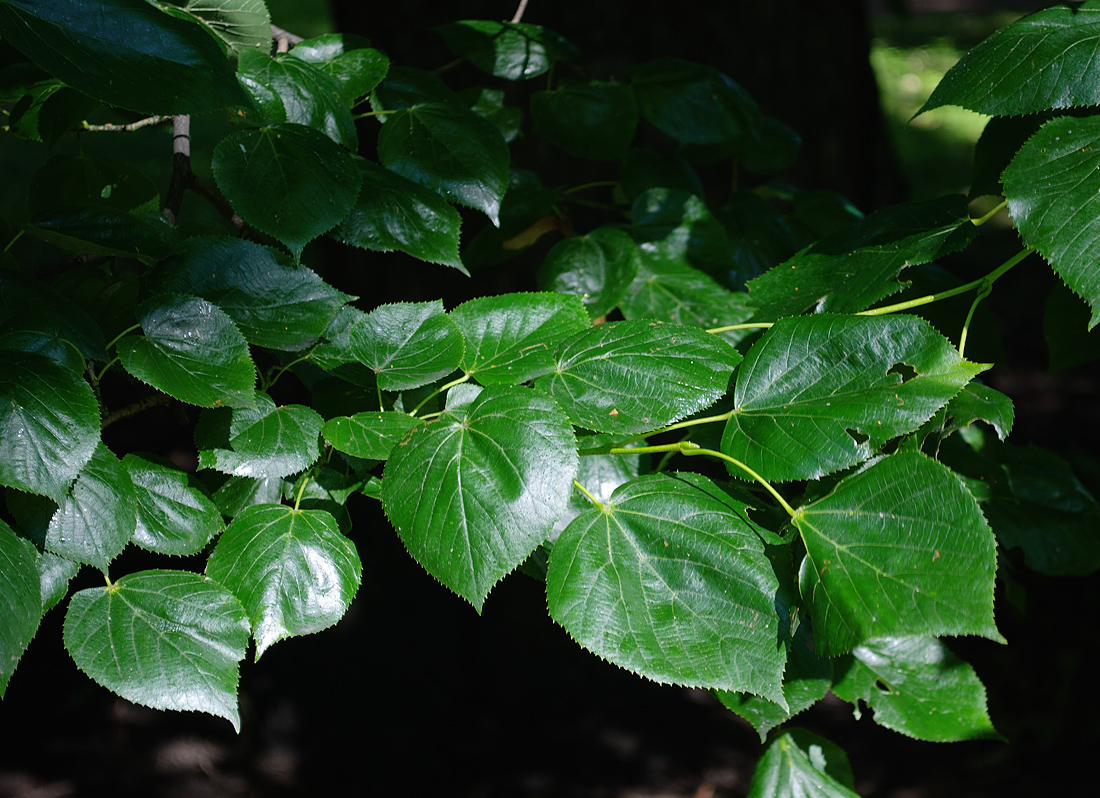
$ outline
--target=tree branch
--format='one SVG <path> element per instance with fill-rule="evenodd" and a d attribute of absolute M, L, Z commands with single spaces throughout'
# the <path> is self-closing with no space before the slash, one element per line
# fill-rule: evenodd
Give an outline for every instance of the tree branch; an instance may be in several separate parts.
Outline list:
<path fill-rule="evenodd" d="M 529 0 L 520 0 L 519 5 L 511 21 L 513 23 L 519 23 L 521 20 L 525 11 L 528 1 Z"/>
<path fill-rule="evenodd" d="M 184 192 L 190 184 L 192 176 L 190 165 L 190 115 L 178 115 L 173 118 L 173 172 L 162 214 L 174 225 L 178 217 Z"/>
<path fill-rule="evenodd" d="M 92 125 L 85 121 L 81 122 L 81 129 L 86 131 L 101 132 L 130 132 L 147 126 L 162 123 L 174 117 L 159 115 L 145 118 L 131 123 L 119 125 L 108 123 L 100 125 Z"/>

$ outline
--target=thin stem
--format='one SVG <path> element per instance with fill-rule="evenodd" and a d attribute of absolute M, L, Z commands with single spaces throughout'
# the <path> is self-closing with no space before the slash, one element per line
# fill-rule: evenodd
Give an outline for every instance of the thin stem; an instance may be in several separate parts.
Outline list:
<path fill-rule="evenodd" d="M 305 488 L 311 480 L 311 475 L 305 475 L 295 498 L 295 502 L 293 508 L 294 512 L 298 512 L 300 504 Z"/>
<path fill-rule="evenodd" d="M 185 191 L 191 183 L 192 175 L 190 163 L 190 115 L 179 115 L 173 118 L 173 171 L 162 214 L 174 225 L 177 221 Z"/>
<path fill-rule="evenodd" d="M 466 373 L 461 377 L 451 381 L 438 388 L 427 396 L 413 409 L 409 415 L 416 416 L 417 412 L 429 401 L 438 395 L 460 384 L 467 382 L 471 378 L 471 373 Z"/>
<path fill-rule="evenodd" d="M 284 39 L 291 45 L 295 45 L 305 40 L 303 37 L 284 30 L 272 24 L 271 27 L 272 38 L 276 40 Z"/>
<path fill-rule="evenodd" d="M 108 123 L 100 125 L 92 125 L 85 121 L 81 121 L 81 129 L 85 131 L 96 132 L 130 132 L 148 126 L 162 123 L 173 118 L 172 116 L 160 115 L 148 117 L 131 123 L 119 125 Z"/>
<path fill-rule="evenodd" d="M 107 370 L 117 362 L 119 362 L 120 358 L 116 357 L 106 363 L 99 373 L 93 376 L 93 385 L 98 385 L 102 379 Z"/>
<path fill-rule="evenodd" d="M 747 329 L 766 329 L 772 327 L 774 323 L 768 322 L 754 322 L 724 326 L 713 328 L 709 328 L 704 331 L 710 334 L 716 334 L 731 331 Z"/>
<path fill-rule="evenodd" d="M 521 0 L 511 21 L 513 23 L 519 23 L 523 16 L 529 0 Z"/>
<path fill-rule="evenodd" d="M 1033 252 L 1032 248 L 1028 247 L 1015 255 L 992 272 L 984 277 L 961 286 L 932 295 L 928 295 L 892 305 L 859 312 L 853 315 L 877 316 L 885 315 L 918 307 L 961 294 L 980 287 L 984 284 L 991 286 L 1000 277 Z"/>
<path fill-rule="evenodd" d="M 8 252 L 12 247 L 24 234 L 25 230 L 20 229 L 4 247 L 4 252 Z"/>
<path fill-rule="evenodd" d="M 624 449 L 628 444 L 652 436 L 705 424 L 725 422 L 732 416 L 734 411 L 732 410 L 721 414 L 682 421 L 663 428 L 642 434 L 609 446 L 583 450 L 577 453 L 582 456 L 616 453 L 638 453 L 644 451 L 639 448 Z M 654 451 L 667 451 L 664 449 L 654 449 Z M 670 444 L 675 446 L 680 444 Z"/>
<path fill-rule="evenodd" d="M 141 324 L 135 324 L 120 333 L 106 345 L 105 349 L 108 351 L 114 347 L 121 339 L 130 333 L 140 328 Z"/>
<path fill-rule="evenodd" d="M 163 394 L 157 394 L 110 413 L 101 423 L 101 430 L 106 428 L 120 419 L 135 415 L 140 412 L 153 407 L 170 404 L 173 400 L 170 396 Z"/>
<path fill-rule="evenodd" d="M 980 287 L 966 317 L 960 337 L 960 340 L 958 349 L 960 357 L 964 357 L 969 328 L 974 314 L 978 305 L 985 297 L 989 296 L 992 290 L 992 286 L 987 283 Z"/>
<path fill-rule="evenodd" d="M 596 181 L 592 182 L 586 183 L 564 190 L 561 194 L 566 195 L 592 188 L 603 187 L 613 187 L 618 185 L 618 181 Z"/>
<path fill-rule="evenodd" d="M 306 355 L 290 362 L 273 374 L 269 379 L 265 381 L 263 388 L 264 391 L 268 390 L 284 373 L 297 364 L 310 359 L 312 355 Z"/>
<path fill-rule="evenodd" d="M 712 456 L 726 461 L 741 469 L 767 490 L 792 518 L 795 514 L 795 510 L 791 507 L 777 490 L 752 469 L 738 460 L 718 451 L 699 448 L 682 450 L 684 456 L 705 455 Z"/>
<path fill-rule="evenodd" d="M 574 480 L 573 484 L 578 489 L 598 508 L 602 510 L 605 509 L 604 505 L 600 502 L 579 483 L 578 481 Z"/>
<path fill-rule="evenodd" d="M 1008 206 L 1008 200 L 1004 200 L 991 210 L 977 219 L 971 219 L 972 223 L 978 228 L 987 222 L 1001 210 Z"/>
<path fill-rule="evenodd" d="M 353 116 L 353 119 L 360 119 L 368 117 L 376 117 L 389 115 L 398 112 L 395 110 L 380 110 L 376 111 L 365 112 Z"/>

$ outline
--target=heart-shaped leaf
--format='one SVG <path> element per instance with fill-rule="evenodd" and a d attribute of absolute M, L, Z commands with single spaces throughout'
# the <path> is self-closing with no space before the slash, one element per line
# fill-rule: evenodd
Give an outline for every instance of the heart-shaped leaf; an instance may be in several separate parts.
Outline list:
<path fill-rule="evenodd" d="M 322 417 L 311 408 L 301 405 L 276 406 L 266 394 L 257 394 L 257 406 L 252 408 L 221 408 L 205 412 L 195 432 L 200 468 L 209 468 L 238 477 L 269 478 L 283 477 L 303 470 L 313 464 L 320 455 L 319 437 L 323 422 Z"/>
<path fill-rule="evenodd" d="M 256 645 L 255 660 L 271 645 L 288 637 L 310 634 L 332 626 L 344 615 L 361 581 L 362 568 L 354 543 L 339 533 L 335 520 L 326 512 L 315 510 L 296 510 L 283 505 L 257 505 L 245 509 L 232 521 L 219 540 L 208 561 L 207 575 L 233 592 L 247 611 Z"/>
<path fill-rule="evenodd" d="M 580 296 L 592 318 L 604 316 L 618 305 L 627 289 L 638 273 L 640 261 L 638 246 L 630 236 L 618 228 L 603 226 L 583 236 L 575 236 L 564 239 L 554 246 L 547 255 L 538 273 L 539 287 L 551 291 Z"/>
<path fill-rule="evenodd" d="M 82 590 L 71 597 L 64 621 L 64 644 L 78 667 L 99 684 L 130 701 L 157 709 L 200 711 L 228 719 L 239 730 L 239 714 L 237 704 L 238 663 L 244 658 L 250 630 L 248 619 L 239 601 L 228 590 L 201 575 L 180 571 L 152 570 L 127 575 L 109 586 Z"/>
<path fill-rule="evenodd" d="M 167 463 L 132 453 L 123 457 L 122 464 L 128 473 L 136 491 L 136 524 L 133 534 L 133 542 L 142 548 L 164 554 L 183 555 L 196 553 L 225 528 L 220 512 L 212 500 L 200 489 L 192 484 L 192 479 L 188 473 Z"/>

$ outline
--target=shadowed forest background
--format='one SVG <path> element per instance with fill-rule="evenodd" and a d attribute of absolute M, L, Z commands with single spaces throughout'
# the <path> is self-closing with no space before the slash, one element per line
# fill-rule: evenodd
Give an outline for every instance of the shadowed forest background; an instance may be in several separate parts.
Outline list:
<path fill-rule="evenodd" d="M 5 742 L 0 751 L 0 795 L 294 796 L 338 793 L 471 796 L 745 796 L 761 743 L 754 731 L 705 692 L 646 683 L 580 650 L 546 615 L 544 585 L 517 572 L 494 589 L 481 616 L 434 581 L 408 556 L 376 503 L 362 496 L 350 505 L 364 568 L 363 584 L 345 620 L 321 634 L 284 643 L 241 667 L 241 734 L 214 717 L 151 711 L 119 699 L 80 674 L 61 645 L 61 609 L 46 615 L 0 706 Z M 969 190 L 974 146 L 985 120 L 967 112 L 946 108 L 910 121 L 943 73 L 972 45 L 1040 3 L 799 1 L 783 3 L 531 2 L 523 19 L 549 27 L 579 46 L 587 73 L 607 80 L 646 60 L 673 56 L 713 65 L 744 86 L 763 108 L 802 136 L 801 157 L 780 179 L 796 186 L 836 190 L 866 214 L 888 204 Z M 1100 580 L 1039 577 L 1009 557 L 1004 566 L 1012 589 L 997 593 L 998 624 L 1011 647 L 971 638 L 948 641 L 987 684 L 991 719 L 1008 741 L 940 745 L 910 740 L 853 715 L 848 705 L 826 701 L 795 720 L 842 746 L 851 758 L 858 793 L 879 798 L 1058 794 L 1091 771 L 1098 703 L 1092 677 L 1100 646 L 1087 624 L 1100 613 Z M 990 300 L 997 312 L 977 321 L 971 358 L 1011 367 L 1013 374 L 992 370 L 987 380 L 1016 402 L 1015 443 L 1039 441 L 1068 460 L 1094 494 L 1100 491 L 1100 386 L 1094 365 L 1064 367 L 1047 351 L 1041 335 L 1046 301 L 1079 315 L 1087 313 L 1046 269 L 1018 269 L 1003 280 Z M 453 58 L 431 28 L 460 18 L 510 19 L 515 4 L 496 0 L 430 0 L 381 6 L 344 0 L 268 2 L 275 24 L 304 37 L 331 30 L 365 35 L 396 64 L 437 71 Z M 401 277 L 405 256 L 369 254 L 318 241 L 303 258 L 320 272 L 347 272 L 341 287 L 374 303 L 442 298 L 448 308 L 472 295 L 533 288 L 533 268 L 557 238 L 549 237 L 522 258 L 466 276 L 440 267 L 411 289 Z M 193 444 L 168 410 L 155 410 L 114 435 L 144 439 L 193 457 Z M 537 169 L 546 181 L 571 185 L 573 166 L 532 133 L 514 148 L 517 165 Z M 732 191 L 729 170 L 701 170 L 708 202 Z M 996 259 L 970 264 L 965 253 L 941 265 L 964 279 L 981 276 Z M 46 157 L 4 135 L 0 140 L 1 162 Z M 461 63 L 440 75 L 463 86 L 478 79 Z M 135 570 L 145 555 L 131 548 L 122 555 L 122 570 Z M 371 148 L 373 120 L 358 123 L 363 149 Z M 484 223 L 464 212 L 464 240 Z M 1016 233 L 1004 226 L 1004 252 L 1018 248 Z M 99 575 L 83 573 L 73 587 L 94 584 Z M 508 91 L 533 92 L 537 79 Z M 996 203 L 976 199 L 980 212 Z"/>

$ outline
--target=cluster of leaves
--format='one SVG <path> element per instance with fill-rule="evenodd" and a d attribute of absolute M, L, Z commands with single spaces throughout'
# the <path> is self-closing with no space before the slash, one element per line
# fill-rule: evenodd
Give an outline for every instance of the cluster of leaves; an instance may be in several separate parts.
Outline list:
<path fill-rule="evenodd" d="M 567 40 L 534 24 L 464 20 L 438 30 L 446 45 L 496 81 L 455 93 L 438 76 L 390 64 L 384 53 L 351 36 L 325 35 L 272 55 L 272 29 L 262 0 L 150 3 L 139 0 L 1 0 L 9 133 L 52 146 L 72 135 L 105 136 L 88 116 L 151 114 L 204 124 L 215 110 L 234 121 L 210 157 L 217 192 L 195 178 L 180 152 L 165 199 L 139 163 L 68 154 L 50 159 L 26 186 L 28 219 L 8 234 L 0 270 L 0 552 L 1 556 L 0 694 L 45 613 L 64 599 L 82 564 L 101 570 L 107 585 L 74 592 L 65 611 L 64 642 L 79 669 L 125 698 L 154 707 L 205 711 L 238 723 L 236 679 L 251 638 L 257 660 L 272 643 L 332 626 L 344 615 L 362 579 L 346 502 L 356 494 L 378 499 L 409 552 L 426 571 L 480 611 L 494 585 L 517 568 L 546 583 L 548 612 L 585 649 L 651 680 L 707 688 L 766 735 L 827 694 L 873 707 L 878 723 L 920 739 L 947 741 L 994 735 L 978 676 L 938 638 L 973 634 L 1000 641 L 993 614 L 998 542 L 1044 573 L 1087 573 L 1100 565 L 1097 504 L 1056 455 L 1004 443 L 1014 418 L 1010 399 L 974 379 L 987 367 L 964 358 L 967 317 L 958 347 L 909 309 L 973 290 L 976 306 L 998 277 L 1036 249 L 1100 320 L 1100 273 L 1086 254 L 1095 242 L 1098 118 L 1059 110 L 1099 102 L 1086 58 L 1071 46 L 1100 27 L 1100 3 L 1046 10 L 1002 30 L 960 62 L 929 101 L 995 114 L 979 151 L 982 190 L 1003 195 L 1026 249 L 979 281 L 889 306 L 879 304 L 908 285 L 902 276 L 979 238 L 963 196 L 892 207 L 865 218 L 839 197 L 770 183 L 708 207 L 697 167 L 729 160 L 753 175 L 775 172 L 796 157 L 799 139 L 722 73 L 670 59 L 639 65 L 624 83 L 571 74 L 530 95 L 526 114 L 495 86 L 538 78 L 579 54 Z M 376 252 L 396 251 L 466 272 L 503 260 L 570 226 L 561 208 L 574 193 L 597 188 L 609 192 L 605 223 L 563 238 L 544 255 L 534 291 L 476 298 L 447 310 L 441 301 L 386 304 L 365 311 L 299 260 L 318 235 Z M 794 728 L 771 736 L 752 794 L 853 795 L 847 760 L 832 744 Z M 166 401 L 201 408 L 194 430 L 198 475 L 154 453 L 110 451 L 100 430 L 147 406 Z M 515 168 L 508 143 L 530 135 L 579 160 L 618 163 L 618 181 L 566 189 L 544 186 L 535 172 Z M 111 562 L 130 544 L 161 555 L 204 555 L 205 574 L 167 568 L 109 577 Z M 225 212 L 228 223 L 188 222 L 169 198 L 181 183 Z M 108 380 L 146 388 L 137 406 L 110 410 L 101 398 Z M 491 223 L 459 249 L 462 217 L 452 202 L 484 214 Z M 377 128 L 377 161 L 359 154 L 357 119 Z M 295 377 L 307 403 L 277 404 L 274 384 Z M 655 148 L 633 147 L 643 124 Z M 137 130 L 158 117 L 115 124 Z"/>

